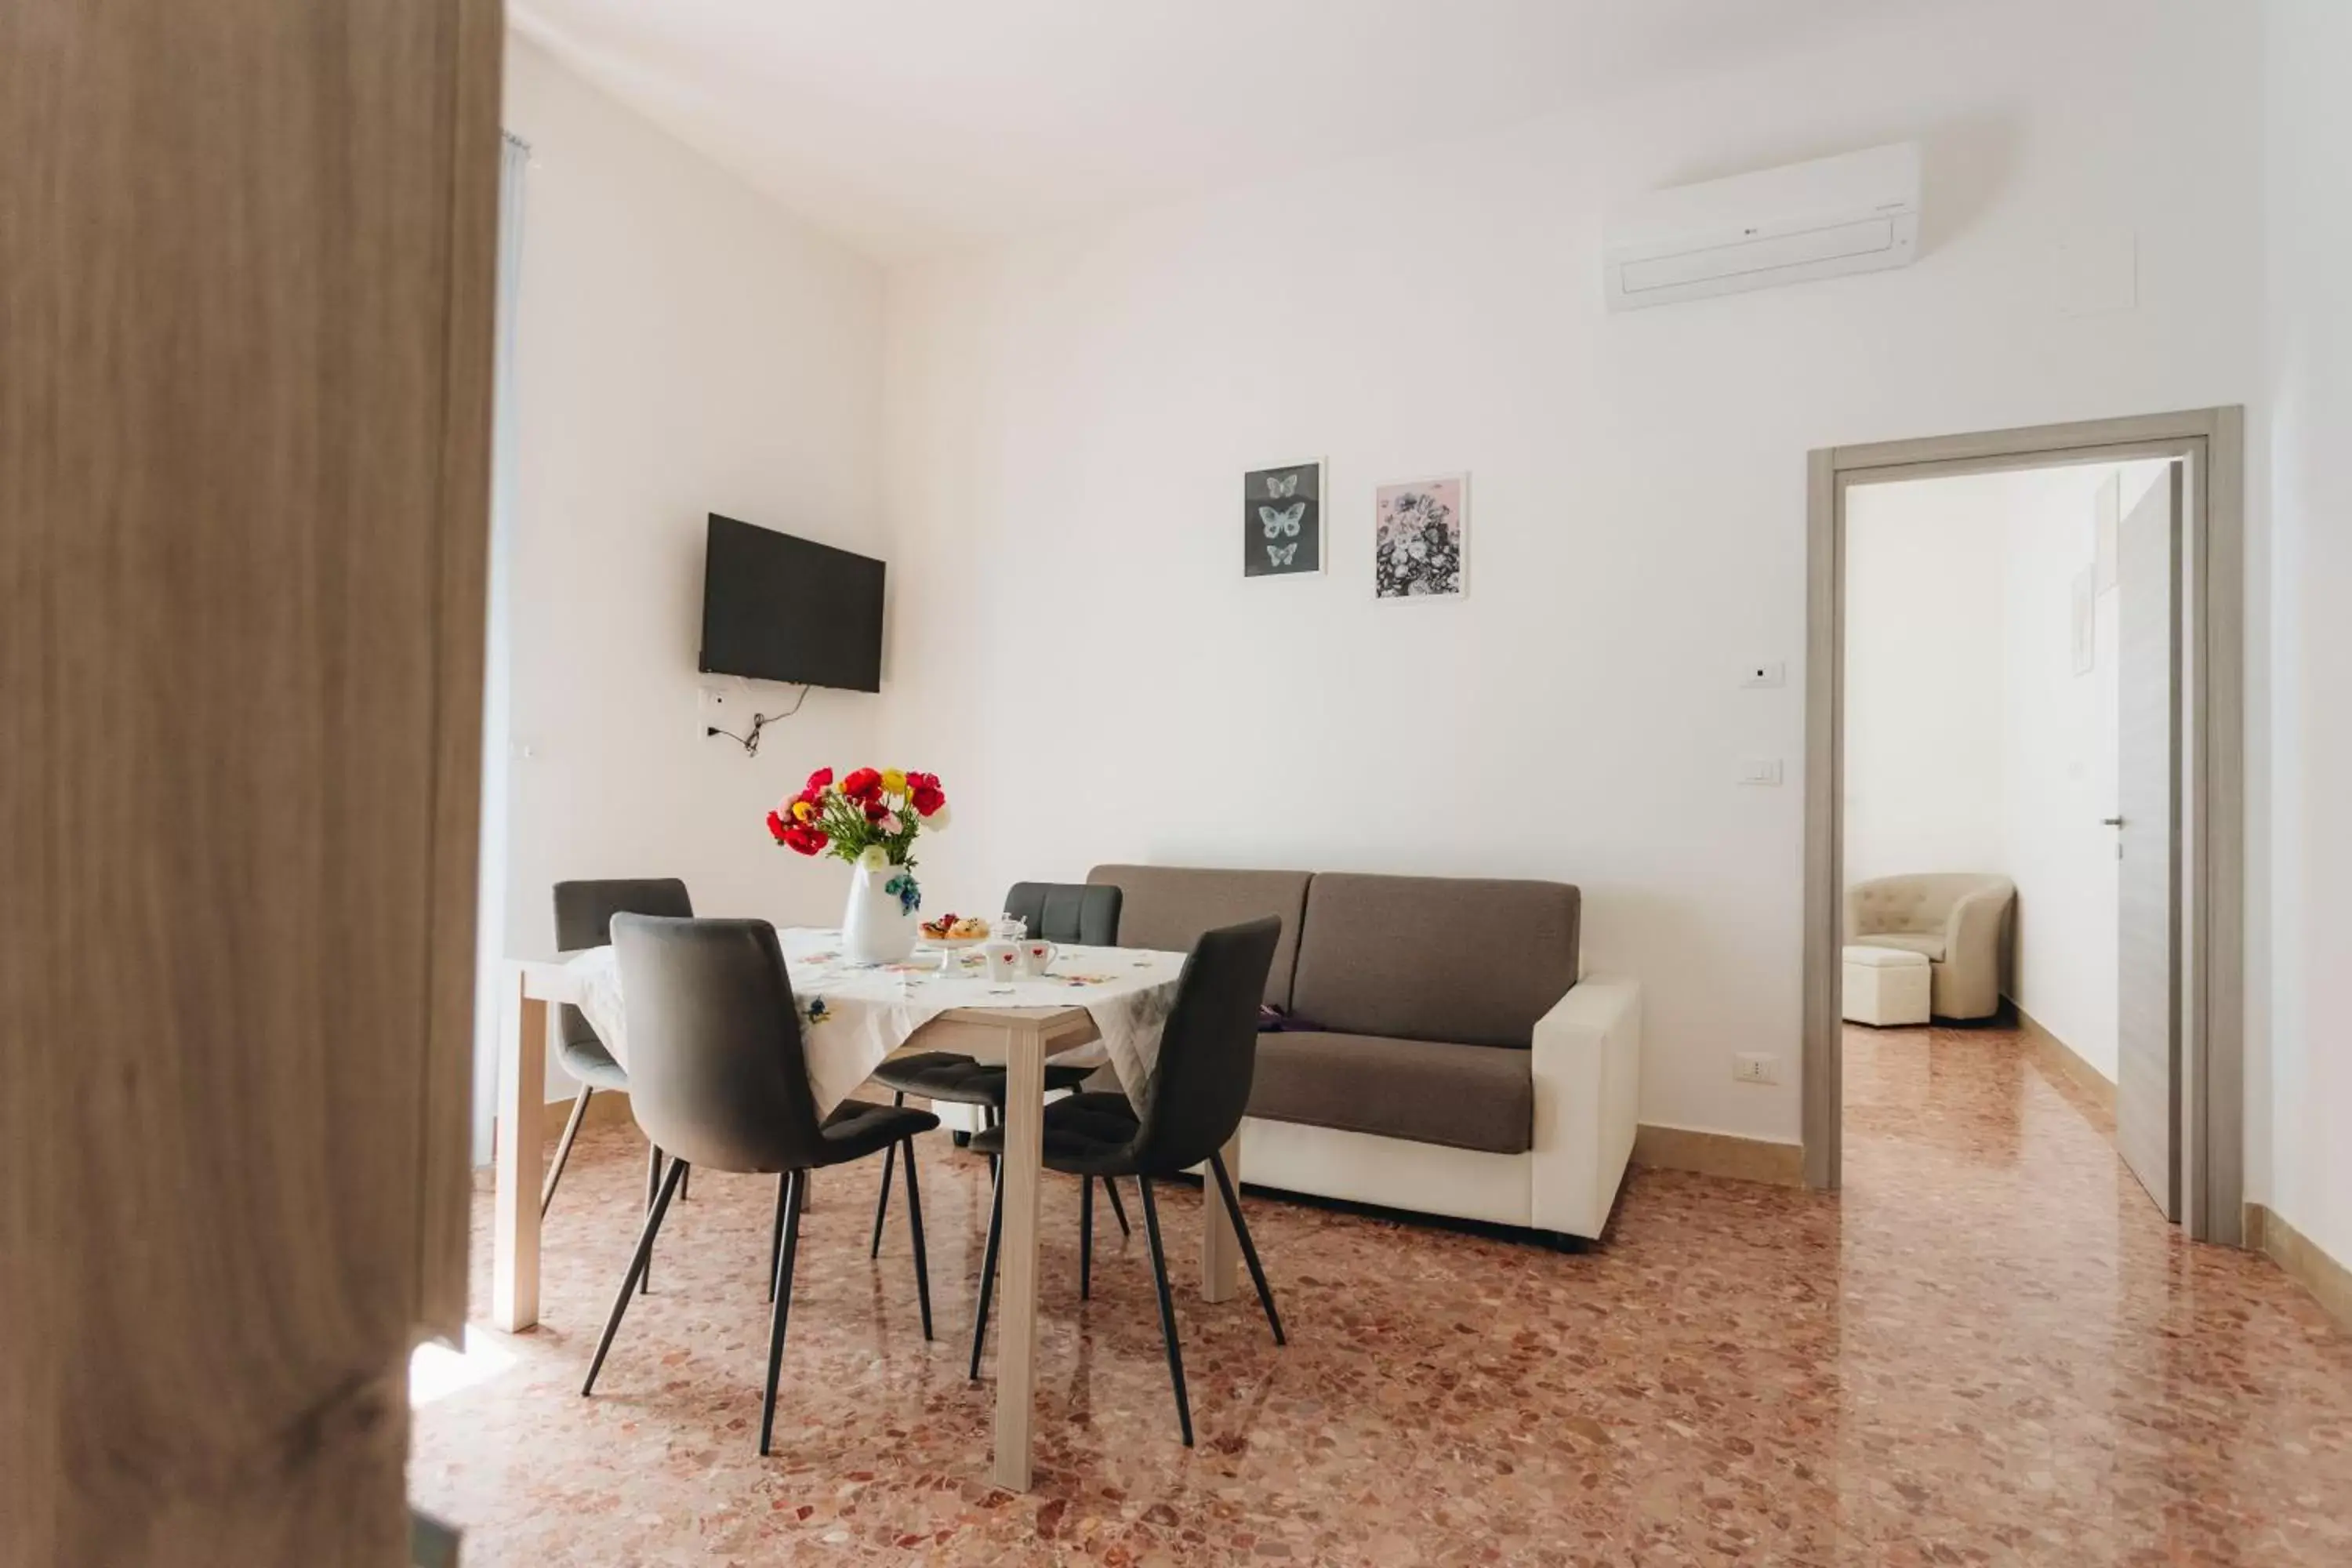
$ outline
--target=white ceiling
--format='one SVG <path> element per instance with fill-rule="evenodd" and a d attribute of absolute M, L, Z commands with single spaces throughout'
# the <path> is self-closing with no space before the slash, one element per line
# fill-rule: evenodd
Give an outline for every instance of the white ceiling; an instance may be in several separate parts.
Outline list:
<path fill-rule="evenodd" d="M 1577 104 L 1639 81 L 1767 52 L 1885 7 L 1887 0 L 512 0 L 517 26 L 583 76 L 861 250 L 893 260 L 1378 150 L 1465 135 Z"/>

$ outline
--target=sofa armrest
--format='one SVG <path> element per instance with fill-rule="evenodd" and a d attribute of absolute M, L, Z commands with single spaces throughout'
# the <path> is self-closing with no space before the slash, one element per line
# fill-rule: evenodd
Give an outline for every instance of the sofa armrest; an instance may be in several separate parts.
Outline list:
<path fill-rule="evenodd" d="M 1967 1018 L 1989 1016 L 1998 1010 L 2004 979 L 2003 950 L 2008 913 L 2014 893 L 2005 883 L 1965 893 L 1955 900 L 1944 924 L 1945 953 L 1937 1009 L 1949 1016 Z"/>
<path fill-rule="evenodd" d="M 1601 975 L 1582 979 L 1534 1027 L 1531 1046 L 1534 1108 L 1530 1222 L 1537 1228 L 1591 1238 L 1601 1236 L 1631 1155 L 1638 1121 L 1641 1016 L 1640 986 L 1630 977 Z"/>

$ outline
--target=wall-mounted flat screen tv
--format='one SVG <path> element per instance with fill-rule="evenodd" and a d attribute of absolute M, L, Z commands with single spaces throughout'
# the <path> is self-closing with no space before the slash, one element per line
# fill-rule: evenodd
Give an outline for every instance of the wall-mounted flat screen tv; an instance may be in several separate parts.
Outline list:
<path fill-rule="evenodd" d="M 872 692 L 880 690 L 886 563 L 714 514 L 709 516 L 699 669 L 706 672 Z"/>

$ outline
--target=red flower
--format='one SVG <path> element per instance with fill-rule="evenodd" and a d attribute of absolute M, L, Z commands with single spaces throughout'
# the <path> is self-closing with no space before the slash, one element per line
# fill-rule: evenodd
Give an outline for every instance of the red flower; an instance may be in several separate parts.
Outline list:
<path fill-rule="evenodd" d="M 859 769 L 850 773 L 841 784 L 842 793 L 856 800 L 865 801 L 877 794 L 882 777 L 877 770 L 868 767 Z"/>
<path fill-rule="evenodd" d="M 794 824 L 787 826 L 780 840 L 784 845 L 803 855 L 813 857 L 822 852 L 827 846 L 829 841 L 824 834 L 803 824 Z"/>
<path fill-rule="evenodd" d="M 803 798 L 810 798 L 835 782 L 835 773 L 830 767 L 821 767 L 809 775 Z"/>
<path fill-rule="evenodd" d="M 917 784 L 910 775 L 910 801 L 914 808 L 920 816 L 928 817 L 933 815 L 946 804 L 946 797 L 935 782 Z"/>
<path fill-rule="evenodd" d="M 879 823 L 892 815 L 889 807 L 879 797 L 866 800 L 863 807 L 865 817 L 870 823 Z"/>
<path fill-rule="evenodd" d="M 791 826 L 778 811 L 770 811 L 765 818 L 772 837 L 781 843 L 784 841 Z"/>

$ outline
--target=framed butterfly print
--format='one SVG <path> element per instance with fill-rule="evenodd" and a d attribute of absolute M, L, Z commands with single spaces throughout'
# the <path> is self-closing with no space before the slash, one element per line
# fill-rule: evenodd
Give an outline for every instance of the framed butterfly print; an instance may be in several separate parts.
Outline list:
<path fill-rule="evenodd" d="M 1460 599 L 1466 592 L 1467 474 L 1455 474 L 1378 486 L 1375 493 L 1374 580 L 1376 598 L 1386 601 Z"/>
<path fill-rule="evenodd" d="M 1244 475 L 1244 577 L 1253 578 L 1320 574 L 1323 570 L 1322 461 L 1318 460 L 1252 470 Z"/>

